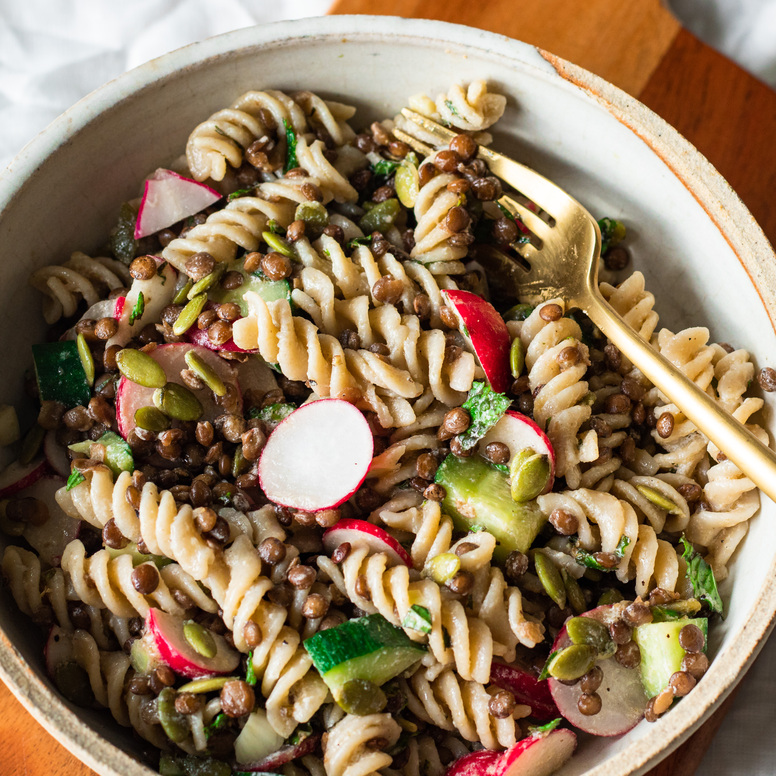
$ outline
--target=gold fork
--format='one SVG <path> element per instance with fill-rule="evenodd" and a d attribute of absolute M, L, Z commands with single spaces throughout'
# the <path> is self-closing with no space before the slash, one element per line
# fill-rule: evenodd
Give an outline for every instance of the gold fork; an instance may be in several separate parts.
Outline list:
<path fill-rule="evenodd" d="M 760 441 L 626 324 L 598 290 L 598 267 L 601 249 L 601 236 L 597 222 L 584 207 L 567 193 L 535 171 L 486 147 L 479 147 L 478 157 L 486 162 L 492 173 L 506 182 L 551 217 L 547 222 L 531 209 L 506 194 L 498 202 L 521 220 L 538 241 L 514 246 L 529 267 L 525 269 L 501 252 L 500 266 L 508 272 L 510 281 L 520 288 L 520 296 L 534 302 L 562 297 L 568 309 L 580 309 L 627 358 L 684 413 L 687 418 L 703 433 L 763 491 L 776 502 L 776 454 Z M 456 133 L 409 109 L 401 112 L 412 123 L 431 135 L 442 145 L 447 145 Z M 435 150 L 406 131 L 394 129 L 395 136 L 423 155 L 433 154 Z"/>

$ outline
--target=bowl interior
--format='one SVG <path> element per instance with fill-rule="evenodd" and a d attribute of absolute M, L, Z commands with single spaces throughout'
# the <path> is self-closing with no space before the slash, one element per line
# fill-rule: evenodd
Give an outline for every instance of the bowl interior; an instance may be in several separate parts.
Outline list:
<path fill-rule="evenodd" d="M 182 153 L 189 130 L 249 88 L 306 89 L 358 106 L 356 127 L 395 113 L 412 93 L 425 92 L 434 96 L 455 82 L 484 78 L 510 101 L 504 118 L 496 125 L 494 145 L 541 171 L 582 201 L 596 217 L 613 216 L 627 223 L 635 268 L 644 272 L 663 324 L 675 330 L 688 325 L 708 325 L 714 339 L 750 349 L 762 357 L 765 338 L 773 335 L 771 296 L 751 280 L 768 258 L 767 248 L 735 198 L 679 136 L 616 90 L 609 91 L 639 128 L 638 134 L 616 118 L 605 100 L 563 79 L 534 48 L 490 34 L 439 23 L 360 17 L 335 17 L 239 31 L 174 53 L 130 73 L 81 102 L 26 149 L 0 179 L 0 232 L 6 260 L 2 265 L 0 320 L 6 333 L 1 351 L 7 377 L 0 388 L 0 401 L 18 403 L 22 394 L 21 376 L 30 363 L 29 346 L 44 336 L 39 297 L 26 284 L 33 268 L 65 259 L 73 249 L 94 250 L 105 241 L 122 201 L 138 194 L 143 176 Z M 717 659 L 692 698 L 654 726 L 643 723 L 620 740 L 586 740 L 563 773 L 637 774 L 665 747 L 675 744 L 706 715 L 715 698 L 725 693 L 750 656 L 774 609 L 772 581 L 776 533 L 767 529 L 776 509 L 764 498 L 762 514 L 753 520 L 749 535 L 722 589 L 730 614 L 713 632 L 712 647 Z M 60 729 L 67 740 L 100 773 L 148 774 L 83 728 L 60 700 L 47 697 L 40 634 L 20 616 L 4 589 L 0 625 L 10 641 L 0 652 L 0 664 L 37 706 L 43 723 Z M 139 753 L 143 746 L 100 713 L 77 712 L 92 728 L 124 751 Z M 724 219 L 718 226 L 709 215 L 714 187 L 745 215 L 740 229 Z M 643 138 L 659 134 L 676 158 L 665 163 Z M 693 192 L 671 169 L 688 164 Z M 31 673 L 22 673 L 16 655 L 30 666 Z M 590 76 L 592 87 L 604 85 Z"/>

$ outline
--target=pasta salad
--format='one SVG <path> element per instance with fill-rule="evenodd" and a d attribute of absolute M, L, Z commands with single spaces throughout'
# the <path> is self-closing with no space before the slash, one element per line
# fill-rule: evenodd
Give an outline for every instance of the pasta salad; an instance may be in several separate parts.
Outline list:
<path fill-rule="evenodd" d="M 34 347 L 27 388 L 39 414 L 19 445 L 18 459 L 0 474 L 0 527 L 11 539 L 2 556 L 2 574 L 20 611 L 42 627 L 50 681 L 75 706 L 101 707 L 155 748 L 150 764 L 166 776 L 224 776 L 256 772 L 301 776 L 551 774 L 573 755 L 579 732 L 612 737 L 660 716 L 691 691 L 707 670 L 708 627 L 724 610 L 717 586 L 760 503 L 755 485 L 581 315 L 556 298 L 534 306 L 508 295 L 477 259 L 482 244 L 512 251 L 532 235 L 499 201 L 505 187 L 476 155 L 507 102 L 480 80 L 432 98 L 411 97 L 410 107 L 458 131 L 451 144 L 422 158 L 392 134 L 402 116 L 354 131 L 354 108 L 308 92 L 250 91 L 193 129 L 183 157 L 149 175 L 138 198 L 123 204 L 102 256 L 81 254 L 33 272 L 30 282 L 43 293 L 49 340 Z M 748 390 L 756 375 L 748 352 L 710 341 L 707 328 L 662 329 L 642 273 L 631 270 L 625 224 L 602 217 L 604 296 L 625 321 L 730 413 L 767 441 L 764 431 L 749 421 L 763 403 Z M 14 409 L 0 412 L 3 441 L 19 437 Z"/>

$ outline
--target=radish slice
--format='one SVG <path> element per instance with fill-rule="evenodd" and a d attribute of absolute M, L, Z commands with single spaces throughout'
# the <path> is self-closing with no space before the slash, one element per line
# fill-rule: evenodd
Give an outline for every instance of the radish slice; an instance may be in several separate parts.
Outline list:
<path fill-rule="evenodd" d="M 502 757 L 501 753 L 489 750 L 480 750 L 464 755 L 452 763 L 446 772 L 445 776 L 498 776 L 498 770 Z"/>
<path fill-rule="evenodd" d="M 263 395 L 278 388 L 276 373 L 259 355 L 252 355 L 246 361 L 237 364 L 237 377 L 241 392 L 251 389 L 258 395 Z"/>
<path fill-rule="evenodd" d="M 247 764 L 241 763 L 239 769 L 243 772 L 279 773 L 282 766 L 293 760 L 313 753 L 321 740 L 320 734 L 311 734 L 296 744 L 283 746 L 271 754 L 259 760 Z"/>
<path fill-rule="evenodd" d="M 27 524 L 22 535 L 30 545 L 39 555 L 42 562 L 52 567 L 59 566 L 62 554 L 68 543 L 76 539 L 80 532 L 81 522 L 68 516 L 57 504 L 55 493 L 66 483 L 60 477 L 46 477 L 40 479 L 31 486 L 16 494 L 14 498 L 34 498 L 42 502 L 48 509 L 49 517 L 43 525 Z"/>
<path fill-rule="evenodd" d="M 488 432 L 482 439 L 480 444 L 482 449 L 492 442 L 500 442 L 508 446 L 510 453 L 510 459 L 520 451 L 528 448 L 548 457 L 550 465 L 550 476 L 543 493 L 551 491 L 554 480 L 556 461 L 555 451 L 548 437 L 532 419 L 516 411 L 508 410 L 505 414 Z"/>
<path fill-rule="evenodd" d="M 244 353 L 254 353 L 257 351 L 247 350 L 243 349 L 237 346 L 232 338 L 228 340 L 220 345 L 213 343 L 208 336 L 207 330 L 200 329 L 195 325 L 186 332 L 184 336 L 187 341 L 195 345 L 214 351 L 226 351 Z"/>
<path fill-rule="evenodd" d="M 146 623 L 147 633 L 162 662 L 175 672 L 190 679 L 194 679 L 217 674 L 227 674 L 238 668 L 240 660 L 239 653 L 230 647 L 222 637 L 215 633 L 210 633 L 216 647 L 216 654 L 212 657 L 206 657 L 199 653 L 186 638 L 184 631 L 185 623 L 183 619 L 151 607 L 148 613 Z"/>
<path fill-rule="evenodd" d="M 182 384 L 181 371 L 188 368 L 185 359 L 185 354 L 192 350 L 209 366 L 215 371 L 225 384 L 232 384 L 236 389 L 233 406 L 226 407 L 217 404 L 211 391 L 206 388 L 193 391 L 203 407 L 202 420 L 212 421 L 226 412 L 242 413 L 242 400 L 236 377 L 236 370 L 229 364 L 211 351 L 185 343 L 170 343 L 162 345 L 149 352 L 150 356 L 162 366 L 169 382 Z M 119 433 L 126 439 L 131 430 L 135 427 L 135 413 L 139 407 L 152 405 L 154 389 L 141 386 L 122 377 L 119 382 L 116 395 L 116 410 Z"/>
<path fill-rule="evenodd" d="M 596 663 L 603 670 L 603 680 L 598 692 L 602 700 L 602 709 L 597 715 L 585 716 L 579 710 L 577 704 L 582 693 L 579 683 L 569 686 L 551 677 L 549 681 L 550 690 L 560 712 L 575 727 L 597 736 L 616 736 L 628 732 L 643 718 L 648 699 L 642 685 L 640 670 L 624 667 L 613 658 L 607 658 Z M 623 606 L 616 604 L 597 608 L 580 615 L 595 619 L 607 625 L 620 617 Z M 571 642 L 564 626 L 559 633 L 552 647 L 553 651 L 569 646 Z"/>
<path fill-rule="evenodd" d="M 561 716 L 553 700 L 547 680 L 540 681 L 532 674 L 516 665 L 510 665 L 494 662 L 491 667 L 490 679 L 492 683 L 511 692 L 519 703 L 531 706 L 532 716 L 540 720 L 549 720 Z"/>
<path fill-rule="evenodd" d="M 557 771 L 573 754 L 577 745 L 577 738 L 574 732 L 565 728 L 544 732 L 538 732 L 519 741 L 502 755 L 495 776 L 549 776 Z"/>
<path fill-rule="evenodd" d="M 490 303 L 472 292 L 460 290 L 442 290 L 442 294 L 459 319 L 461 332 L 469 340 L 493 390 L 502 393 L 506 393 L 512 382 L 509 360 L 511 339 L 504 320 Z"/>
<path fill-rule="evenodd" d="M 50 472 L 49 463 L 45 458 L 38 458 L 28 464 L 22 464 L 17 461 L 10 463 L 0 474 L 0 498 L 7 498 L 31 486 L 45 475 Z"/>
<path fill-rule="evenodd" d="M 72 642 L 72 632 L 66 631 L 57 625 L 53 625 L 50 630 L 44 649 L 44 657 L 47 672 L 52 679 L 55 677 L 57 667 L 66 663 L 74 661 L 74 652 Z"/>
<path fill-rule="evenodd" d="M 62 477 L 67 478 L 71 472 L 71 465 L 65 447 L 59 444 L 56 438 L 56 432 L 52 430 L 46 433 L 43 444 L 43 449 L 45 457 L 49 465 L 54 472 Z"/>
<path fill-rule="evenodd" d="M 373 438 L 368 424 L 362 413 L 352 405 L 342 399 L 322 399 L 303 406 L 291 413 L 270 435 L 259 462 L 259 477 L 262 490 L 270 500 L 280 505 L 307 511 L 315 511 L 338 506 L 356 492 L 367 474 L 373 454 Z"/>
<path fill-rule="evenodd" d="M 113 317 L 117 319 L 121 317 L 126 301 L 126 296 L 120 296 L 115 299 L 115 303 L 113 313 Z"/>
<path fill-rule="evenodd" d="M 123 296 L 116 299 L 105 299 L 95 303 L 81 316 L 81 320 L 98 320 L 102 318 L 111 317 L 118 318 L 116 311 L 119 300 L 126 299 Z M 123 301 L 121 305 L 123 308 Z"/>
<path fill-rule="evenodd" d="M 392 561 L 391 565 L 405 565 L 412 569 L 413 564 L 410 556 L 402 546 L 393 537 L 380 527 L 363 520 L 353 519 L 342 519 L 323 534 L 323 545 L 327 553 L 331 555 L 343 542 L 347 542 L 353 547 L 365 547 L 372 553 L 381 552 L 387 554 Z"/>
<path fill-rule="evenodd" d="M 157 232 L 201 211 L 221 199 L 221 195 L 210 187 L 179 175 L 172 171 L 160 167 L 145 183 L 145 187 L 135 226 L 134 237 L 138 239 Z"/>

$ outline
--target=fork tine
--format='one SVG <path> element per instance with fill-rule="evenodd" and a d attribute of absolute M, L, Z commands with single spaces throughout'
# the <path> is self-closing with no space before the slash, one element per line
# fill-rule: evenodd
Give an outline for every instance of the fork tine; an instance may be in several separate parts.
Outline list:
<path fill-rule="evenodd" d="M 508 183 L 553 216 L 568 209 L 570 198 L 568 194 L 536 171 L 484 146 L 480 146 L 478 155 L 487 162 L 492 173 Z M 401 112 L 405 117 L 439 140 L 441 144 L 448 144 L 456 133 L 410 109 L 404 108 Z"/>
<path fill-rule="evenodd" d="M 416 151 L 424 156 L 431 156 L 435 153 L 435 149 L 416 138 L 410 134 L 395 127 L 392 132 L 395 137 L 408 145 Z"/>

